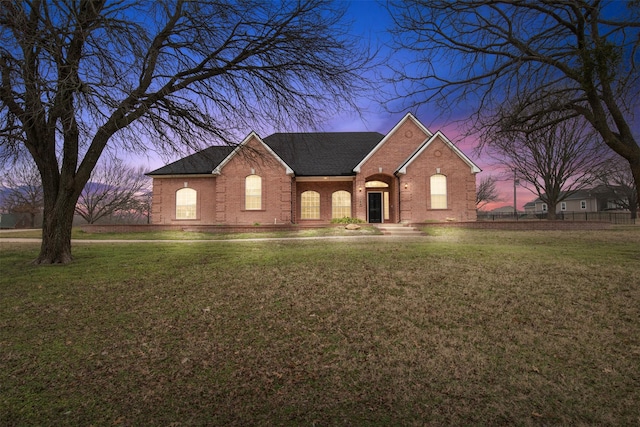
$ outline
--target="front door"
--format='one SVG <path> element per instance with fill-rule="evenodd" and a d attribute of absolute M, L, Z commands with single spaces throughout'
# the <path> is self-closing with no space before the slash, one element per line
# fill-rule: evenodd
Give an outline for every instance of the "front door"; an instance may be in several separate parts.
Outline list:
<path fill-rule="evenodd" d="M 382 199 L 382 192 L 368 192 L 368 219 L 369 223 L 382 223 L 383 204 Z"/>

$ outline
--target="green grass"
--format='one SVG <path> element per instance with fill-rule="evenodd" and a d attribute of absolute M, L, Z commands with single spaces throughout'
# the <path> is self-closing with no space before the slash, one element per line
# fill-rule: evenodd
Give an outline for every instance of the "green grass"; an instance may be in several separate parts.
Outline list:
<path fill-rule="evenodd" d="M 382 234 L 378 228 L 371 226 L 364 226 L 358 230 L 347 230 L 343 227 L 335 226 L 323 228 L 312 228 L 290 231 L 260 231 L 249 233 L 239 233 L 235 232 L 225 233 L 174 231 L 160 231 L 121 233 L 110 232 L 104 233 L 89 233 L 77 228 L 72 230 L 72 239 L 79 240 L 192 240 L 218 240 L 241 239 L 270 238 L 322 237 L 333 236 L 376 235 Z M 14 238 L 41 238 L 42 230 L 18 230 L 0 233 L 0 240 Z"/>
<path fill-rule="evenodd" d="M 626 425 L 638 425 L 640 414 L 640 228 L 591 232 L 516 232 L 446 229 L 420 240 L 295 241 L 267 242 L 76 243 L 73 263 L 67 266 L 36 267 L 28 263 L 37 255 L 38 243 L 0 243 L 0 425 Z"/>

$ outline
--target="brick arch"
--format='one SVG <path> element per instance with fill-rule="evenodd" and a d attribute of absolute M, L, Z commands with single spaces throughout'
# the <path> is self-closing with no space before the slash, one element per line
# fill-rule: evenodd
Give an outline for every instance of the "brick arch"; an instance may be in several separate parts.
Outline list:
<path fill-rule="evenodd" d="M 368 207 L 368 194 L 378 192 L 383 194 L 383 215 L 382 222 L 389 222 L 393 223 L 398 222 L 399 215 L 398 206 L 398 201 L 399 199 L 397 177 L 383 173 L 377 173 L 367 176 L 365 179 L 364 193 L 365 209 L 365 214 L 368 221 L 371 221 L 370 214 Z M 377 188 L 375 187 L 366 187 L 366 183 L 373 181 L 379 181 L 388 185 L 388 187 Z"/>
<path fill-rule="evenodd" d="M 365 184 L 368 182 L 375 181 L 379 181 L 383 182 L 387 184 L 388 184 L 390 188 L 392 186 L 394 181 L 395 181 L 395 177 L 393 176 L 381 173 L 377 173 L 379 174 L 374 174 L 369 176 L 365 178 Z"/>

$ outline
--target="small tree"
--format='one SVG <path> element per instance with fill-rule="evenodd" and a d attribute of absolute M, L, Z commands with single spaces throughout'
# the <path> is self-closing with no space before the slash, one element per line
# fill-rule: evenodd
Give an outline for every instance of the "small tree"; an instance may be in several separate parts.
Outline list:
<path fill-rule="evenodd" d="M 3 196 L 2 205 L 3 210 L 10 213 L 21 213 L 28 214 L 30 219 L 30 227 L 35 227 L 35 216 L 42 212 L 44 201 L 43 188 L 41 182 L 40 175 L 37 168 L 33 162 L 26 159 L 15 164 L 8 170 L 4 176 L 1 184 Z"/>
<path fill-rule="evenodd" d="M 476 205 L 477 209 L 481 209 L 489 203 L 499 201 L 500 197 L 496 187 L 497 180 L 492 176 L 488 176 L 482 178 L 477 188 L 476 195 Z"/>
<path fill-rule="evenodd" d="M 636 219 L 640 204 L 637 195 L 638 194 L 633 177 L 630 169 L 624 160 L 617 156 L 611 158 L 606 161 L 598 177 L 600 182 L 610 190 L 616 196 L 615 203 L 620 207 L 630 211 L 632 219 Z"/>
<path fill-rule="evenodd" d="M 95 167 L 90 182 L 85 186 L 76 205 L 75 212 L 90 224 L 93 224 L 102 218 L 112 215 L 118 212 L 127 212 L 137 209 L 138 197 L 148 183 L 149 178 L 145 176 L 142 168 L 131 168 L 118 159 L 114 159 Z"/>
<path fill-rule="evenodd" d="M 135 214 L 135 216 L 139 218 L 143 218 L 146 224 L 150 224 L 151 220 L 152 202 L 152 198 L 153 194 L 152 190 L 145 188 L 138 194 L 135 197 L 131 212 Z"/>

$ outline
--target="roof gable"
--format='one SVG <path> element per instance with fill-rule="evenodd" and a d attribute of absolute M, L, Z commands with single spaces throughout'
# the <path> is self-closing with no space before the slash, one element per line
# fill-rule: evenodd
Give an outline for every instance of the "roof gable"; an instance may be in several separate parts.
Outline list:
<path fill-rule="evenodd" d="M 482 170 L 451 142 L 441 131 L 438 131 L 425 141 L 407 160 L 404 164 L 397 169 L 396 173 L 402 174 L 406 174 L 407 167 L 416 159 L 437 139 L 439 139 L 460 158 L 470 167 L 472 173 L 478 173 Z"/>
<path fill-rule="evenodd" d="M 407 113 L 402 120 L 401 119 L 371 151 L 354 167 L 353 172 L 359 173 L 363 165 L 376 153 L 391 137 L 406 121 L 411 120 L 427 137 L 431 137 L 433 134 L 421 123 L 411 113 Z"/>
<path fill-rule="evenodd" d="M 254 138 L 262 145 L 264 149 L 278 161 L 285 169 L 285 174 L 290 175 L 294 173 L 293 169 L 278 156 L 255 132 L 251 132 L 242 142 L 235 147 L 231 153 L 215 167 L 211 173 L 216 175 L 220 174 L 223 167 L 245 146 Z"/>

